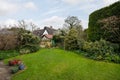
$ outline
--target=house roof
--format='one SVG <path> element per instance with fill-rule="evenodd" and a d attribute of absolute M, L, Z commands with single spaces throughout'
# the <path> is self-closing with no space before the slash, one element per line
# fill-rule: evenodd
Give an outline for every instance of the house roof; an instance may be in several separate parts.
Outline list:
<path fill-rule="evenodd" d="M 51 39 L 54 37 L 52 36 L 54 35 L 46 34 L 41 37 L 44 37 L 45 35 L 46 38 Z"/>
<path fill-rule="evenodd" d="M 49 34 L 53 35 L 54 31 L 57 31 L 55 29 L 48 27 L 44 27 L 44 30 L 47 30 L 48 34 Z"/>
<path fill-rule="evenodd" d="M 33 31 L 33 35 L 34 34 L 40 37 L 43 35 L 44 31 L 44 29 L 40 29 L 42 30 L 37 30 Z"/>
<path fill-rule="evenodd" d="M 42 37 L 45 30 L 47 31 L 49 35 L 53 35 L 54 33 L 54 31 L 57 31 L 51 27 L 44 27 L 44 29 L 37 30 L 33 31 L 33 34 L 38 35 L 36 36 Z"/>

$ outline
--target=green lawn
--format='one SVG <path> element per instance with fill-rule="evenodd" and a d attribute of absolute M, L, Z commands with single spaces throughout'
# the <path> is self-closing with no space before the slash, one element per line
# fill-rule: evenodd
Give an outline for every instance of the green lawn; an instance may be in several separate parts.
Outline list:
<path fill-rule="evenodd" d="M 12 76 L 12 80 L 120 80 L 120 64 L 109 63 L 103 62 L 95 61 L 88 59 L 85 58 L 79 55 L 72 52 L 70 52 L 58 49 L 42 49 L 37 52 L 32 54 L 28 54 L 20 56 L 14 57 L 23 60 L 27 68 L 26 70 L 20 73 L 16 74 Z M 7 61 L 6 59 L 5 62 Z"/>

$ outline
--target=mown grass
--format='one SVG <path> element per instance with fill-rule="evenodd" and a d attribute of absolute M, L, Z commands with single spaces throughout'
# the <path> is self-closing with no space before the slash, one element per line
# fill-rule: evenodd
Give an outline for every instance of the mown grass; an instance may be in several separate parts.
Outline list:
<path fill-rule="evenodd" d="M 101 62 L 96 61 L 84 58 L 81 56 L 72 52 L 62 50 L 58 49 L 42 49 L 37 52 L 32 54 L 28 54 L 20 56 L 14 57 L 15 58 L 23 60 L 23 61 L 27 68 L 26 70 L 20 73 L 16 74 L 12 76 L 12 80 L 120 80 L 120 65 L 118 64 L 111 63 Z M 4 61 L 6 62 L 10 59 L 8 59 Z M 11 59 L 13 59 L 12 57 Z"/>

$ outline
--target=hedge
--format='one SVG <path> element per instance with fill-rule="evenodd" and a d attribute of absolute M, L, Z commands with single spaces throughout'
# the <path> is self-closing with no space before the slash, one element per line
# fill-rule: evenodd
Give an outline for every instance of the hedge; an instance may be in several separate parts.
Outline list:
<path fill-rule="evenodd" d="M 101 38 L 105 39 L 103 38 L 108 36 L 103 36 L 104 32 L 105 31 L 100 28 L 103 26 L 103 25 L 97 22 L 100 20 L 107 18 L 111 16 L 116 16 L 120 17 L 120 1 L 117 2 L 107 7 L 103 8 L 99 10 L 97 10 L 94 12 L 90 14 L 89 19 L 88 35 L 88 39 L 92 41 L 100 40 Z"/>

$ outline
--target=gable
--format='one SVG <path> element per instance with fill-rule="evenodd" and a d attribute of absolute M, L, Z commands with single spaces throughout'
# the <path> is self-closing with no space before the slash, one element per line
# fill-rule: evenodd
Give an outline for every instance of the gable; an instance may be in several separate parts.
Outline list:
<path fill-rule="evenodd" d="M 43 35 L 48 34 L 47 30 L 45 30 L 43 34 Z"/>
<path fill-rule="evenodd" d="M 48 40 L 48 37 L 47 39 L 44 35 L 42 39 L 43 40 Z"/>
<path fill-rule="evenodd" d="M 50 27 L 44 27 L 44 29 L 37 30 L 33 31 L 33 35 L 34 34 L 40 37 L 40 38 L 44 35 L 50 35 L 48 36 L 46 37 L 50 37 L 51 34 L 52 35 L 56 34 L 56 31 L 58 31 Z"/>

